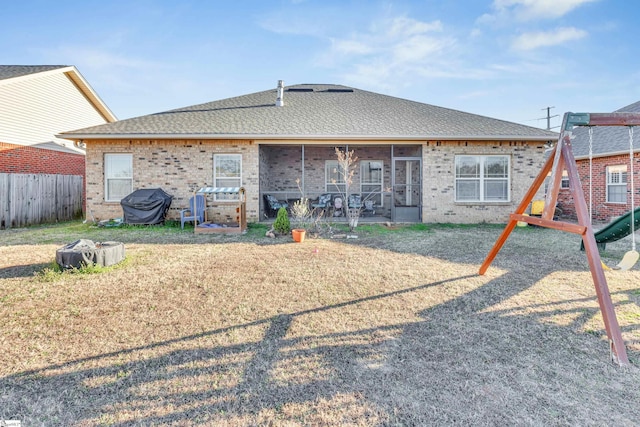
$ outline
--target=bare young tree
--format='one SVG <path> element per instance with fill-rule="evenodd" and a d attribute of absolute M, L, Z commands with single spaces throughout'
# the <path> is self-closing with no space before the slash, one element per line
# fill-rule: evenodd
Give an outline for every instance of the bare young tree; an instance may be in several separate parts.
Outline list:
<path fill-rule="evenodd" d="M 357 221 L 359 217 L 362 206 L 361 202 L 358 206 L 351 206 L 350 194 L 353 194 L 352 189 L 353 181 L 357 165 L 358 159 L 353 150 L 342 150 L 336 146 L 335 151 L 338 164 L 337 170 L 333 171 L 341 178 L 340 184 L 344 184 L 344 189 L 338 186 L 338 182 L 334 179 L 331 180 L 342 197 L 343 197 L 346 208 L 346 212 L 349 223 L 349 228 L 351 232 L 357 225 Z"/>

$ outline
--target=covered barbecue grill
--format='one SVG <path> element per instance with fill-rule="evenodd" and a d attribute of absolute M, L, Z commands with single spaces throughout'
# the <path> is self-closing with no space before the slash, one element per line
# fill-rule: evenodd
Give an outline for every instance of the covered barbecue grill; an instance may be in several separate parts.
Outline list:
<path fill-rule="evenodd" d="M 124 223 L 129 224 L 151 225 L 164 223 L 166 214 L 172 201 L 173 197 L 160 188 L 153 189 L 140 189 L 136 190 L 121 200 L 121 204 L 123 211 L 123 217 Z"/>

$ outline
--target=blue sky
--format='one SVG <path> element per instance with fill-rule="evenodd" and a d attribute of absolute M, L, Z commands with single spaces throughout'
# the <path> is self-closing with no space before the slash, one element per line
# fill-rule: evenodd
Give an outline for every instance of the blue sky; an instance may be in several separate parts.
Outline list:
<path fill-rule="evenodd" d="M 44 64 L 75 65 L 118 118 L 122 119 L 274 88 L 280 78 L 288 85 L 303 83 L 334 83 L 544 128 L 545 107 L 555 107 L 550 113 L 561 115 L 565 112 L 608 112 L 640 100 L 640 71 L 638 50 L 640 10 L 636 4 L 620 0 L 595 0 L 341 1 L 337 0 L 223 1 L 25 1 L 3 2 L 0 20 L 0 50 L 3 64 L 39 65 Z M 558 126 L 561 118 L 554 118 L 551 126 Z"/>

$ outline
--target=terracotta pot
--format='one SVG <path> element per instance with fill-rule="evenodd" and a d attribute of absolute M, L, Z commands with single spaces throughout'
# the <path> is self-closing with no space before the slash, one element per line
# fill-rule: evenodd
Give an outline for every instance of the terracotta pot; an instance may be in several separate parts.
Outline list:
<path fill-rule="evenodd" d="M 292 229 L 292 236 L 294 241 L 300 243 L 304 241 L 306 230 L 302 229 Z"/>

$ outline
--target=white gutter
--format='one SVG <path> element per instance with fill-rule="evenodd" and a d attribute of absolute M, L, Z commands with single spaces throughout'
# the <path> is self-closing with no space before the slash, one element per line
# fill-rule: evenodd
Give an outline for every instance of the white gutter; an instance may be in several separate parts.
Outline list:
<path fill-rule="evenodd" d="M 625 151 L 611 152 L 605 153 L 593 154 L 592 158 L 600 158 L 616 156 L 622 155 L 623 156 L 629 156 L 629 152 L 630 151 L 626 150 Z M 590 156 L 586 155 L 583 155 L 579 156 L 575 156 L 576 161 L 577 160 L 588 160 Z M 634 153 L 636 153 L 640 152 L 640 148 L 636 148 L 638 149 L 634 149 Z"/>
<path fill-rule="evenodd" d="M 416 141 L 420 140 L 439 141 L 537 141 L 544 142 L 557 140 L 551 137 L 512 135 L 489 136 L 439 135 L 378 135 L 328 135 L 324 134 L 312 135 L 254 134 L 213 134 L 209 133 L 201 134 L 146 134 L 142 133 L 122 134 L 87 134 L 77 133 L 69 134 L 63 133 L 54 135 L 59 138 L 71 140 L 112 139 L 144 139 L 148 140 L 169 139 L 179 139 L 200 140 L 223 139 L 240 140 L 244 139 L 261 140 L 381 140 L 401 140 Z"/>

